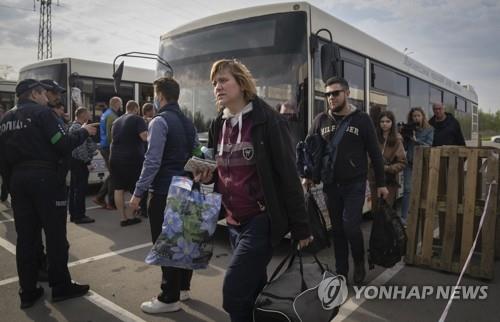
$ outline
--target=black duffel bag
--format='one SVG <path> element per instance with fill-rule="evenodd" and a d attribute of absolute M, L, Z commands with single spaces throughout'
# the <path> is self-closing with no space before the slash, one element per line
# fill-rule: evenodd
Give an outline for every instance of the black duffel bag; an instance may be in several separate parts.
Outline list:
<path fill-rule="evenodd" d="M 348 293 L 346 281 L 343 276 L 337 276 L 330 272 L 325 264 L 321 264 L 314 254 L 314 263 L 304 263 L 300 251 L 292 250 L 278 266 L 257 299 L 254 306 L 254 322 L 304 322 L 308 321 L 321 322 L 329 322 L 337 315 L 341 304 L 347 299 Z M 288 261 L 288 267 L 285 272 L 277 276 Z"/>
<path fill-rule="evenodd" d="M 406 251 L 407 237 L 406 232 L 400 217 L 393 208 L 389 206 L 385 200 L 379 198 L 377 206 L 374 212 L 374 217 L 370 236 L 369 247 L 369 254 L 368 258 L 369 268 L 373 269 L 375 264 L 376 265 L 388 268 L 392 267 L 402 259 Z"/>

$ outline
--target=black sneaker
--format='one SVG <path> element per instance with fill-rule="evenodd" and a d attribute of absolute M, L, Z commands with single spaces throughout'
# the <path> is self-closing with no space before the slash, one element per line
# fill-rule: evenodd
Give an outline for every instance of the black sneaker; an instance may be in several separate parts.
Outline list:
<path fill-rule="evenodd" d="M 354 264 L 354 273 L 353 278 L 354 284 L 360 284 L 364 282 L 366 275 L 365 265 L 364 261 L 363 262 L 355 263 Z"/>
<path fill-rule="evenodd" d="M 140 223 L 141 221 L 141 219 L 137 217 L 135 217 L 131 219 L 127 219 L 120 222 L 120 225 L 123 227 Z"/>
<path fill-rule="evenodd" d="M 52 301 L 57 302 L 62 301 L 73 298 L 83 296 L 89 291 L 89 285 L 81 285 L 76 283 L 72 283 L 68 285 L 53 287 L 52 290 Z"/>
<path fill-rule="evenodd" d="M 32 292 L 27 292 L 19 291 L 19 294 L 21 301 L 20 309 L 25 309 L 33 306 L 37 300 L 43 296 L 44 292 L 44 291 L 43 287 L 39 286 Z"/>
<path fill-rule="evenodd" d="M 95 219 L 92 218 L 87 216 L 84 216 L 79 218 L 73 219 L 71 221 L 76 224 L 82 224 L 91 223 L 95 222 Z"/>

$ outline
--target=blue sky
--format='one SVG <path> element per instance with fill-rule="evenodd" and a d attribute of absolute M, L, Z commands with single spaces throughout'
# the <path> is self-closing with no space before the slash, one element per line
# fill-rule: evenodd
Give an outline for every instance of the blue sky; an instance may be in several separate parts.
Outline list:
<path fill-rule="evenodd" d="M 487 112 L 500 110 L 500 1 L 493 0 L 325 0 L 315 0 L 310 3 L 324 10 L 400 51 L 408 48 L 413 58 L 454 80 L 473 85 L 478 94 L 480 108 Z M 179 1 L 165 0 L 110 0 L 106 1 L 90 0 L 83 1 L 69 0 L 59 0 L 60 6 L 53 5 L 52 27 L 53 31 L 53 57 L 69 56 L 111 62 L 118 53 L 130 51 L 157 52 L 160 34 L 192 20 L 218 13 L 240 8 L 283 1 L 243 0 L 218 0 L 214 1 L 192 0 Z M 9 65 L 13 67 L 12 77 L 16 78 L 15 73 L 21 66 L 36 61 L 38 29 L 38 8 L 34 13 L 32 0 L 0 0 L 0 65 Z M 130 65 L 142 63 L 130 61 Z"/>

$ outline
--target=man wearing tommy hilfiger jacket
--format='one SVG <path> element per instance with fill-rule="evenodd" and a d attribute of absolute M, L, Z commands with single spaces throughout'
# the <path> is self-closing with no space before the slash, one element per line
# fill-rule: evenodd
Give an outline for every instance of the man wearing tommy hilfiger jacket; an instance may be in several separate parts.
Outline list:
<path fill-rule="evenodd" d="M 388 192 L 384 181 L 384 167 L 382 155 L 378 145 L 376 133 L 372 121 L 368 115 L 349 104 L 349 87 L 347 81 L 342 78 L 331 78 L 326 82 L 325 95 L 328 102 L 328 110 L 318 115 L 314 120 L 309 135 L 321 135 L 323 148 L 323 157 L 320 166 L 321 180 L 323 184 L 323 190 L 332 225 L 333 236 L 337 273 L 348 277 L 348 247 L 350 246 L 354 264 L 354 283 L 358 284 L 363 282 L 366 274 L 363 237 L 360 226 L 362 219 L 362 209 L 364 204 L 368 165 L 367 155 L 369 155 L 374 169 L 378 196 L 386 199 Z M 331 157 L 332 151 L 331 142 L 336 135 L 342 135 L 336 149 L 336 156 Z M 307 187 L 313 184 L 312 178 L 303 178 L 303 185 Z M 344 133 L 335 133 L 338 128 L 345 129 Z"/>

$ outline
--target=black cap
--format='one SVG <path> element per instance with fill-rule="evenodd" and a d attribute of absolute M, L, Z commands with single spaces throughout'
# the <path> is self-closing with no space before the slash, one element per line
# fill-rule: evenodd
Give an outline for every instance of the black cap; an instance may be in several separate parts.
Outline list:
<path fill-rule="evenodd" d="M 66 89 L 59 85 L 56 81 L 49 79 L 45 79 L 40 81 L 42 84 L 46 85 L 47 90 L 52 91 L 58 93 L 65 93 L 66 91 Z"/>
<path fill-rule="evenodd" d="M 40 86 L 48 90 L 48 86 L 36 80 L 32 79 L 24 79 L 17 84 L 15 90 L 16 94 L 18 97 L 22 94 L 29 90 L 30 90 L 38 86 Z"/>

